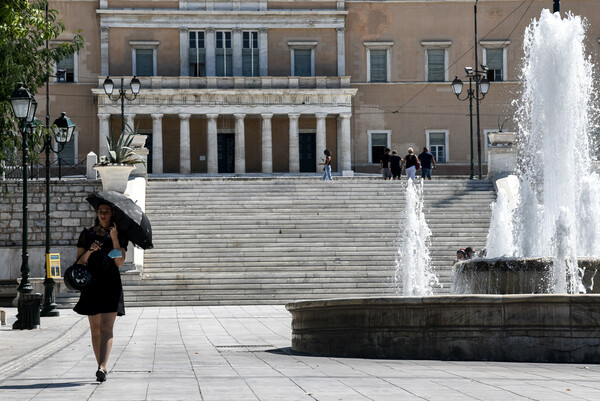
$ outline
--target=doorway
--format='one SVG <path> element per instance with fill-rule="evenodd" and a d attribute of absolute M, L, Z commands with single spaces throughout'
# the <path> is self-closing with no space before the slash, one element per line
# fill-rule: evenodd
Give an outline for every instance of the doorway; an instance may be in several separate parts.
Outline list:
<path fill-rule="evenodd" d="M 300 172 L 316 172 L 316 154 L 315 150 L 316 146 L 316 133 L 299 133 L 299 162 Z"/>
<path fill-rule="evenodd" d="M 218 140 L 218 173 L 235 173 L 235 134 L 231 133 L 229 134 L 218 134 L 217 138 Z"/>

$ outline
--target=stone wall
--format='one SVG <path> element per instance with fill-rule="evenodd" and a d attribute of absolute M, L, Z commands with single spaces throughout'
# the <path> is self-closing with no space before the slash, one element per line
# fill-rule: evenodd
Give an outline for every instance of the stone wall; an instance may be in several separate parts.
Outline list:
<path fill-rule="evenodd" d="M 95 213 L 90 205 L 85 199 L 89 193 L 102 190 L 101 181 L 82 179 L 69 179 L 67 180 L 52 180 L 50 187 L 50 214 L 51 242 L 53 246 L 75 245 L 82 228 L 91 226 L 95 217 Z M 22 246 L 22 201 L 23 187 L 21 181 L 3 181 L 0 185 L 7 185 L 8 193 L 4 196 L 0 196 L 0 247 L 7 247 Z M 45 245 L 45 209 L 46 197 L 44 180 L 33 180 L 28 182 L 28 236 L 29 246 L 40 246 Z"/>

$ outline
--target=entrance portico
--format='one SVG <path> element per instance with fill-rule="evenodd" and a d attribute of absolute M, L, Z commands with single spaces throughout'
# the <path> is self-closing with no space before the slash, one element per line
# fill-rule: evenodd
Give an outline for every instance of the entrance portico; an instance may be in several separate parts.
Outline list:
<path fill-rule="evenodd" d="M 339 166 L 339 171 L 352 170 L 350 121 L 352 97 L 358 90 L 350 88 L 299 88 L 298 81 L 303 78 L 291 77 L 286 88 L 229 89 L 211 88 L 185 89 L 157 88 L 157 77 L 142 79 L 142 90 L 136 99 L 126 105 L 126 123 L 133 127 L 135 119 L 151 119 L 152 141 L 151 156 L 155 175 L 164 172 L 165 145 L 173 143 L 173 135 L 177 135 L 179 144 L 179 174 L 189 174 L 193 172 L 218 174 L 218 118 L 228 118 L 234 121 L 235 147 L 235 174 L 245 174 L 247 169 L 246 157 L 248 151 L 261 155 L 260 168 L 262 173 L 272 173 L 274 161 L 273 148 L 273 119 L 287 119 L 289 141 L 288 156 L 288 172 L 300 172 L 299 131 L 299 119 L 309 117 L 315 121 L 313 129 L 316 136 L 316 147 L 317 159 L 328 144 L 326 124 L 328 117 L 337 119 L 337 133 L 329 133 L 330 141 L 337 143 Z M 101 154 L 106 148 L 105 141 L 110 132 L 110 117 L 120 118 L 119 103 L 109 100 L 101 89 L 94 89 L 93 94 L 98 97 L 99 147 Z M 202 171 L 192 168 L 191 142 L 199 138 L 191 124 L 198 119 L 205 120 L 205 131 L 206 166 Z M 247 120 L 260 118 L 260 127 L 256 140 L 249 142 L 247 134 Z M 163 120 L 167 118 L 177 118 L 179 122 L 179 133 L 163 131 Z M 265 81 L 265 76 L 257 81 Z"/>

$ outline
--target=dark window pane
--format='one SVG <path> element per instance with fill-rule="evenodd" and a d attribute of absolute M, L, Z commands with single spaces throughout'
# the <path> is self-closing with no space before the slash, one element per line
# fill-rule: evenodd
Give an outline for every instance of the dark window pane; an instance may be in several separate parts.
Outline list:
<path fill-rule="evenodd" d="M 74 82 L 74 54 L 71 54 L 60 60 L 57 64 L 57 73 L 56 71 L 57 78 L 57 82 Z"/>
<path fill-rule="evenodd" d="M 134 75 L 141 76 L 153 76 L 153 49 L 136 49 L 136 74 Z"/>
<path fill-rule="evenodd" d="M 503 63 L 503 49 L 486 49 L 486 66 L 488 67 L 488 71 L 487 76 L 489 81 L 502 81 L 503 79 L 502 73 Z"/>
<path fill-rule="evenodd" d="M 387 50 L 370 50 L 370 82 L 387 82 Z"/>
<path fill-rule="evenodd" d="M 428 81 L 433 82 L 443 82 L 445 79 L 445 49 L 428 49 Z"/>
<path fill-rule="evenodd" d="M 311 76 L 311 49 L 294 49 L 294 76 Z"/>

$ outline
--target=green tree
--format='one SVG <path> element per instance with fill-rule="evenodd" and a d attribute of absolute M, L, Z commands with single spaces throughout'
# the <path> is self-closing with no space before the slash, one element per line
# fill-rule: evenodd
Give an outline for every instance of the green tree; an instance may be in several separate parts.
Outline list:
<path fill-rule="evenodd" d="M 62 43 L 55 47 L 46 49 L 46 41 L 56 39 L 66 29 L 58 17 L 58 11 L 48 9 L 48 0 L 2 0 L 0 4 L 0 160 L 4 162 L 0 164 L 0 174 L 4 172 L 4 163 L 9 165 L 17 163 L 18 151 L 21 146 L 21 135 L 18 134 L 17 123 L 12 112 L 10 101 L 11 93 L 16 87 L 18 82 L 23 82 L 32 94 L 36 94 L 39 87 L 43 86 L 50 76 L 53 63 L 77 51 L 83 47 L 84 39 L 79 31 L 73 40 Z M 41 136 L 49 134 L 44 130 L 37 130 L 31 143 L 38 143 L 42 140 Z"/>

